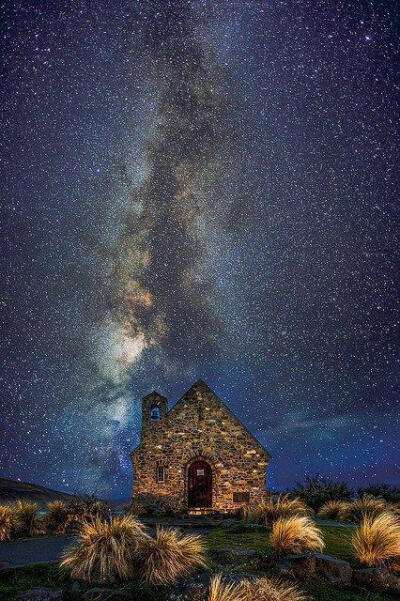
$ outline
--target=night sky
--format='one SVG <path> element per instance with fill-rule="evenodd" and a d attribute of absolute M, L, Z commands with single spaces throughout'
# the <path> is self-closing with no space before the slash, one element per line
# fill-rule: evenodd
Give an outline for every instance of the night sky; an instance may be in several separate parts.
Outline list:
<path fill-rule="evenodd" d="M 0 475 L 74 492 L 85 492 L 116 499 L 128 498 L 131 482 L 130 450 L 139 441 L 141 397 L 156 388 L 173 403 L 201 376 L 270 450 L 269 485 L 281 490 L 316 472 L 357 486 L 375 482 L 399 483 L 398 237 L 396 231 L 398 188 L 398 90 L 395 74 L 399 35 L 397 1 L 285 0 L 153 0 L 18 0 L 1 4 L 2 75 L 1 80 L 1 318 Z"/>

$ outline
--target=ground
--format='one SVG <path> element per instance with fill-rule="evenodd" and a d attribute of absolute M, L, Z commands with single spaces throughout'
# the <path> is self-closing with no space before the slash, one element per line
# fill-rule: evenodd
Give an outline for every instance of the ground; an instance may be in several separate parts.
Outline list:
<path fill-rule="evenodd" d="M 255 551 L 263 555 L 271 555 L 271 550 L 265 528 L 241 524 L 221 525 L 204 535 L 208 548 L 210 568 L 212 572 L 222 572 L 228 575 L 236 572 L 252 574 L 257 573 L 256 559 L 248 551 Z M 30 588 L 47 587 L 69 591 L 67 601 L 79 601 L 83 591 L 94 586 L 89 585 L 73 583 L 61 575 L 56 564 L 29 566 L 2 573 L 0 577 L 0 601 L 13 601 L 18 594 Z M 330 586 L 326 583 L 312 583 L 301 587 L 317 601 L 393 601 L 393 597 L 386 594 L 377 594 L 351 589 L 340 589 Z M 322 528 L 327 545 L 325 552 L 339 558 L 345 559 L 356 565 L 349 543 L 353 530 L 353 526 L 335 526 L 323 525 Z M 148 587 L 137 584 L 130 584 L 125 586 L 137 601 L 166 601 L 170 598 L 171 590 L 164 587 Z"/>

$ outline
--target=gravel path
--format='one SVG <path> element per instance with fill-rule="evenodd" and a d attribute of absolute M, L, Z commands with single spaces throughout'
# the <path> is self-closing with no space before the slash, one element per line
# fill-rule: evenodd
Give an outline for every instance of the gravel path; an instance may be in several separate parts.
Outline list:
<path fill-rule="evenodd" d="M 35 538 L 16 540 L 18 541 L 5 542 L 0 544 L 0 568 L 18 567 L 32 563 L 50 563 L 58 561 L 61 557 L 65 549 L 75 540 L 73 536 L 43 536 Z"/>

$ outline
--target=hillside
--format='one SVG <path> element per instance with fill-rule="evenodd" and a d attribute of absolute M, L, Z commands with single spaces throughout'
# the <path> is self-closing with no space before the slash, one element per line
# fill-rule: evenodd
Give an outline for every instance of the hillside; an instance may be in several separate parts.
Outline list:
<path fill-rule="evenodd" d="M 40 485 L 0 478 L 0 503 L 8 503 L 20 498 L 33 501 L 42 504 L 55 500 L 68 500 L 71 496 L 69 494 L 53 490 Z"/>

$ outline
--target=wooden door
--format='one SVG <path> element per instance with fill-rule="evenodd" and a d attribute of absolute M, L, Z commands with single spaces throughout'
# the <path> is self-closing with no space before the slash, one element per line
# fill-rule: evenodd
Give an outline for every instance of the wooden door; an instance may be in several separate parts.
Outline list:
<path fill-rule="evenodd" d="M 200 460 L 196 460 L 190 465 L 188 473 L 188 507 L 192 507 L 200 508 L 212 506 L 212 471 L 210 466 L 207 462 Z"/>

